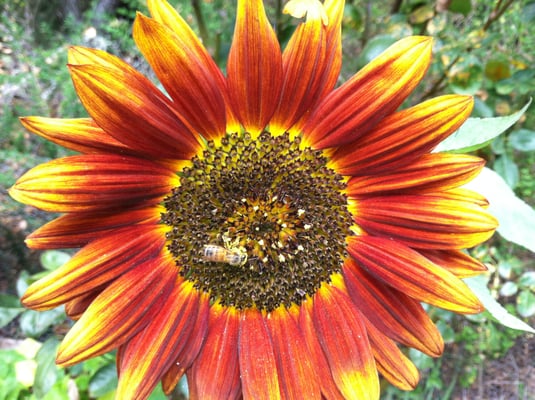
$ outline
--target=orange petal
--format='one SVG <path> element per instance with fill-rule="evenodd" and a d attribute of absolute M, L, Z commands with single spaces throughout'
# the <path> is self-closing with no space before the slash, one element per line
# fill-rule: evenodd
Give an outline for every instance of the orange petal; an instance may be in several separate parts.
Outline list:
<path fill-rule="evenodd" d="M 356 201 L 353 212 L 355 222 L 368 233 L 377 236 L 392 238 L 410 247 L 432 249 L 454 249 L 469 248 L 481 243 L 491 237 L 497 225 L 497 220 L 479 206 L 469 201 L 443 198 L 442 192 L 426 195 L 399 195 L 375 197 Z"/>
<path fill-rule="evenodd" d="M 92 241 L 100 238 L 120 228 L 139 224 L 146 225 L 153 225 L 159 222 L 163 209 L 159 206 L 112 213 L 102 213 L 96 212 L 69 214 L 63 215 L 47 223 L 39 228 L 28 236 L 25 241 L 26 245 L 30 248 L 37 249 L 51 249 L 74 248 L 81 247 Z"/>
<path fill-rule="evenodd" d="M 318 93 L 318 98 L 323 99 L 326 94 L 332 91 L 338 79 L 340 73 L 342 62 L 342 20 L 344 12 L 344 2 L 337 0 L 324 0 L 324 7 L 328 16 L 327 27 L 327 50 L 326 54 L 329 62 L 324 71 L 323 80 L 323 87 L 322 91 Z"/>
<path fill-rule="evenodd" d="M 444 348 L 444 344 L 440 333 L 419 302 L 392 288 L 375 278 L 358 267 L 354 260 L 348 259 L 344 262 L 343 273 L 349 295 L 364 316 L 387 336 L 397 341 L 431 356 L 436 357 L 442 354 Z"/>
<path fill-rule="evenodd" d="M 468 189 L 462 188 L 456 188 L 452 189 L 438 193 L 425 193 L 425 195 L 433 197 L 438 197 L 449 200 L 469 202 L 485 209 L 487 208 L 489 204 L 487 199 L 481 194 Z M 493 222 L 497 224 L 497 220 Z"/>
<path fill-rule="evenodd" d="M 191 282 L 177 280 L 173 288 L 165 300 L 159 313 L 154 315 L 146 327 L 129 341 L 125 344 L 120 361 L 120 375 L 116 395 L 117 399 L 140 399 L 148 397 L 164 373 L 175 361 L 177 356 L 186 343 L 191 333 L 198 312 L 199 302 L 198 295 Z"/>
<path fill-rule="evenodd" d="M 267 322 L 273 344 L 279 375 L 282 398 L 291 399 L 321 399 L 321 392 L 318 378 L 320 376 L 316 372 L 317 366 L 313 363 L 313 359 L 309 353 L 307 346 L 295 320 L 288 312 L 284 306 L 283 306 L 270 313 Z"/>
<path fill-rule="evenodd" d="M 238 355 L 238 342 L 239 316 L 235 309 L 214 305 L 210 311 L 208 335 L 200 353 L 188 374 L 189 389 L 191 398 L 204 399 L 233 399 L 241 395 L 241 388 Z"/>
<path fill-rule="evenodd" d="M 375 360 L 378 371 L 393 385 L 400 389 L 409 391 L 415 389 L 419 380 L 419 374 L 417 369 L 411 361 L 400 350 L 391 339 L 386 336 L 370 322 L 364 319 Z"/>
<path fill-rule="evenodd" d="M 446 95 L 429 100 L 386 117 L 371 131 L 346 146 L 339 147 L 332 156 L 332 167 L 344 175 L 371 175 L 381 173 L 388 173 L 406 165 L 432 150 L 435 146 L 461 126 L 471 113 L 473 106 L 473 100 L 470 96 Z"/>
<path fill-rule="evenodd" d="M 87 309 L 94 299 L 104 290 L 105 286 L 103 286 L 96 289 L 86 293 L 71 300 L 65 303 L 65 311 L 67 316 L 73 320 L 78 320 L 83 314 Z"/>
<path fill-rule="evenodd" d="M 234 36 L 229 54 L 227 68 L 230 99 L 233 109 L 238 115 L 241 123 L 248 132 L 255 134 L 261 132 L 268 123 L 279 102 L 282 80 L 282 58 L 280 48 L 274 32 L 268 20 L 261 0 L 238 0 L 237 17 Z"/>
<path fill-rule="evenodd" d="M 418 193 L 451 189 L 463 185 L 472 179 L 480 172 L 484 165 L 484 160 L 477 157 L 460 154 L 426 154 L 416 161 L 406 166 L 391 171 L 387 173 L 352 177 L 348 182 L 347 195 L 352 198 L 389 193 Z"/>
<path fill-rule="evenodd" d="M 223 95 L 226 108 L 227 132 L 235 132 L 239 129 L 239 124 L 230 107 L 228 91 L 226 89 L 226 79 L 216 64 L 212 59 L 195 33 L 188 25 L 180 15 L 167 1 L 161 0 L 148 0 L 147 3 L 151 16 L 157 21 L 172 31 L 180 39 L 182 43 L 186 43 L 188 47 L 188 51 L 193 53 L 195 59 L 201 60 L 205 69 L 207 69 L 218 88 L 221 88 L 221 94 Z"/>
<path fill-rule="evenodd" d="M 30 286 L 20 301 L 27 307 L 40 310 L 53 308 L 87 292 L 91 291 L 119 277 L 139 264 L 157 256 L 165 244 L 167 228 L 161 225 L 140 225 L 121 229 L 113 234 L 105 236 L 92 242 L 83 248 L 66 263 Z"/>
<path fill-rule="evenodd" d="M 467 254 L 459 250 L 425 250 L 418 250 L 422 255 L 441 267 L 449 271 L 459 278 L 465 278 L 479 275 L 487 270 L 487 268 L 484 264 Z"/>
<path fill-rule="evenodd" d="M 125 71 L 133 78 L 142 84 L 148 84 L 149 86 L 153 86 L 149 80 L 126 62 L 120 58 L 109 53 L 103 50 L 79 46 L 71 46 L 68 51 L 68 65 L 96 65 L 119 71 Z"/>
<path fill-rule="evenodd" d="M 203 346 L 207 335 L 210 304 L 209 295 L 203 292 L 199 294 L 198 301 L 199 305 L 198 309 L 198 313 L 194 321 L 193 329 L 186 343 L 181 350 L 176 360 L 162 377 L 162 387 L 165 394 L 169 395 L 178 383 L 186 370 L 192 366 Z"/>
<path fill-rule="evenodd" d="M 396 110 L 421 80 L 426 71 L 431 59 L 432 39 L 427 37 L 415 36 L 400 40 L 376 58 L 339 88 L 332 92 L 321 102 L 303 127 L 303 134 L 307 143 L 316 148 L 324 148 L 338 146 L 352 142 L 377 125 L 382 119 Z"/>
<path fill-rule="evenodd" d="M 149 80 L 127 69 L 121 70 L 115 68 L 98 65 L 70 65 L 71 74 L 78 95 L 82 103 L 95 122 L 103 129 L 118 140 L 136 151 L 158 158 L 181 159 L 189 159 L 200 147 L 199 139 L 191 133 L 190 129 L 172 109 L 170 102 Z"/>
<path fill-rule="evenodd" d="M 306 22 L 300 24 L 291 38 L 283 54 L 283 64 L 284 78 L 281 99 L 276 111 L 270 122 L 270 132 L 283 132 L 287 130 L 318 103 L 324 95 L 332 90 L 336 81 L 339 71 L 341 54 L 340 49 L 340 40 L 341 16 L 344 10 L 340 2 L 334 2 L 338 7 L 331 6 L 327 11 L 320 1 L 305 3 L 306 8 Z M 287 3 L 287 7 L 292 3 Z"/>
<path fill-rule="evenodd" d="M 32 169 L 22 176 L 9 191 L 10 195 L 17 201 L 51 212 L 73 212 L 113 210 L 154 205 L 171 192 L 179 183 L 178 177 L 170 170 L 147 160 L 125 156 L 96 154 L 90 155 L 72 156 L 54 160 L 36 167 Z"/>
<path fill-rule="evenodd" d="M 434 264 L 419 253 L 393 240 L 368 236 L 355 236 L 348 239 L 348 245 L 347 250 L 357 263 L 376 277 L 399 291 L 420 301 L 455 312 L 471 314 L 483 311 L 483 307 L 477 298 L 471 291 L 466 284 L 449 272 Z"/>
<path fill-rule="evenodd" d="M 240 320 L 238 347 L 240 371 L 242 383 L 243 397 L 245 400 L 252 399 L 258 400 L 265 399 L 267 400 L 280 398 L 281 394 L 277 367 L 273 344 L 262 313 L 257 310 L 252 309 L 244 311 Z"/>
<path fill-rule="evenodd" d="M 33 116 L 20 118 L 22 125 L 30 131 L 46 139 L 66 148 L 83 153 L 100 153 L 104 152 L 127 155 L 140 155 L 123 144 L 97 126 L 95 122 L 88 118 L 69 119 L 37 117 Z"/>
<path fill-rule="evenodd" d="M 173 100 L 173 107 L 185 118 L 195 131 L 209 139 L 223 135 L 226 131 L 225 108 L 224 98 L 222 94 L 226 89 L 223 81 L 214 79 L 213 72 L 213 62 L 200 42 L 189 42 L 183 35 L 174 33 L 163 25 L 138 13 L 133 26 L 133 37 L 138 47 L 154 70 L 160 81 Z"/>
<path fill-rule="evenodd" d="M 344 292 L 334 286 L 324 285 L 318 291 L 314 297 L 313 314 L 315 328 L 320 342 L 329 364 L 331 372 L 340 392 L 347 398 L 362 399 L 379 399 L 379 383 L 376 368 L 364 324 L 360 313 Z"/>
<path fill-rule="evenodd" d="M 331 373 L 330 368 L 321 345 L 318 340 L 318 336 L 313 322 L 312 309 L 312 301 L 307 301 L 302 303 L 299 312 L 299 327 L 303 334 L 304 339 L 312 359 L 312 365 L 316 367 L 316 372 L 323 396 L 327 399 L 334 400 L 344 400 L 344 397 L 338 389 Z"/>
<path fill-rule="evenodd" d="M 164 258 L 160 257 L 148 261 L 127 272 L 112 283 L 95 299 L 66 336 L 58 349 L 57 364 L 63 366 L 73 365 L 84 360 L 104 353 L 119 346 L 127 341 L 153 319 L 154 315 L 159 313 L 163 304 L 175 282 L 177 274 L 177 269 L 173 262 L 166 262 Z"/>

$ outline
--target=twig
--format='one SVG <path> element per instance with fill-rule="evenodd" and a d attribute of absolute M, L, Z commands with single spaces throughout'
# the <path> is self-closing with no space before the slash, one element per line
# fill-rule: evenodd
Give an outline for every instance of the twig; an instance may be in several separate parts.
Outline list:
<path fill-rule="evenodd" d="M 393 4 L 392 5 L 390 14 L 394 14 L 398 13 L 401 7 L 403 0 L 395 0 Z"/>
<path fill-rule="evenodd" d="M 499 0 L 494 9 L 489 15 L 489 16 L 485 24 L 482 29 L 483 29 L 483 31 L 489 30 L 488 29 L 493 22 L 500 18 L 507 9 L 514 1 L 515 0 L 509 0 L 505 3 L 501 9 L 500 8 L 501 3 L 502 5 L 502 0 Z"/>
<path fill-rule="evenodd" d="M 206 47 L 207 46 L 209 42 L 209 35 L 201 8 L 199 1 L 200 0 L 191 0 L 191 2 L 197 22 L 201 38 Z"/>
<path fill-rule="evenodd" d="M 364 25 L 362 41 L 362 48 L 366 44 L 370 35 L 371 27 L 370 29 L 371 21 L 371 12 L 372 2 L 367 0 L 365 10 Z"/>
<path fill-rule="evenodd" d="M 441 77 L 426 91 L 420 96 L 420 99 L 428 98 L 432 96 L 442 89 L 442 85 L 446 79 L 448 75 L 448 73 L 455 65 L 461 58 L 458 54 L 454 59 L 445 69 Z M 494 22 L 499 19 L 514 1 L 515 0 L 507 0 L 504 4 L 502 0 L 498 0 L 496 5 L 493 10 L 489 15 L 482 29 L 483 31 L 487 31 Z M 469 52 L 473 50 L 473 46 L 474 45 L 470 44 L 465 47 L 465 52 Z"/>
<path fill-rule="evenodd" d="M 282 32 L 281 33 L 282 17 L 282 0 L 276 0 L 275 9 L 275 14 L 276 12 L 275 19 L 275 24 L 274 28 L 278 39 L 280 43 L 282 38 L 280 36 Z"/>

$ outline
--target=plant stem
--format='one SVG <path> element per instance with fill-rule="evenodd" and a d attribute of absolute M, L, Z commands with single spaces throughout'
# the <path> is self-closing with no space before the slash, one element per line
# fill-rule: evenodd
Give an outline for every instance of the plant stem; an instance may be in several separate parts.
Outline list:
<path fill-rule="evenodd" d="M 207 46 L 209 42 L 209 34 L 206 25 L 203 13 L 202 12 L 199 0 L 191 0 L 191 5 L 192 5 L 197 22 L 202 42 Z"/>

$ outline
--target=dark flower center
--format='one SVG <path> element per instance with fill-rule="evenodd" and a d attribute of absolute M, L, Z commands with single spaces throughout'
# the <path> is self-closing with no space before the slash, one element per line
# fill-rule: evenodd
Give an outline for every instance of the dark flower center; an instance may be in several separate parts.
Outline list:
<path fill-rule="evenodd" d="M 212 301 L 242 309 L 253 307 L 270 311 L 281 305 L 299 304 L 308 295 L 313 295 L 323 282 L 328 282 L 332 273 L 340 271 L 345 254 L 345 238 L 351 234 L 352 217 L 347 208 L 347 199 L 342 193 L 345 187 L 342 177 L 326 166 L 327 158 L 319 151 L 301 147 L 299 138 L 291 140 L 288 134 L 272 137 L 269 132 L 264 132 L 255 140 L 248 133 L 224 136 L 219 145 L 210 140 L 202 155 L 193 157 L 191 165 L 180 171 L 181 183 L 165 201 L 166 212 L 162 216 L 162 221 L 173 228 L 169 235 L 169 249 L 174 256 L 183 276 L 194 283 L 197 288 L 210 293 Z"/>

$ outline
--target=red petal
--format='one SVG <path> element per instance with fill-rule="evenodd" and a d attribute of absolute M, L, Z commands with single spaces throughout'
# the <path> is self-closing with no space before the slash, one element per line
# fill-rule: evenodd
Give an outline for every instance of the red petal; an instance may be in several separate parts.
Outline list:
<path fill-rule="evenodd" d="M 176 360 L 162 378 L 162 388 L 166 394 L 170 394 L 184 373 L 192 364 L 197 357 L 204 344 L 207 335 L 210 306 L 209 295 L 206 293 L 200 293 L 198 299 L 199 309 L 191 335 L 182 349 Z"/>
<path fill-rule="evenodd" d="M 153 316 L 159 313 L 163 304 L 175 282 L 177 274 L 177 269 L 173 262 L 166 262 L 162 256 L 142 264 L 124 274 L 107 287 L 91 304 L 80 319 L 71 329 L 64 339 L 58 350 L 57 364 L 63 366 L 73 365 L 84 360 L 104 353 L 119 346 L 127 341 L 148 323 L 152 320 Z"/>
<path fill-rule="evenodd" d="M 366 318 L 387 336 L 397 341 L 431 356 L 436 357 L 442 354 L 444 348 L 444 344 L 440 333 L 419 302 L 392 288 L 370 275 L 357 266 L 354 260 L 347 259 L 344 264 L 343 271 L 345 282 L 350 296 L 355 304 Z"/>
<path fill-rule="evenodd" d="M 320 342 L 329 364 L 331 372 L 340 392 L 347 398 L 370 399 L 379 399 L 379 383 L 376 369 L 365 327 L 359 312 L 344 292 L 333 286 L 324 285 L 318 291 L 314 297 L 313 313 L 314 323 Z"/>
<path fill-rule="evenodd" d="M 392 384 L 402 390 L 412 390 L 416 388 L 419 378 L 419 374 L 417 369 L 411 361 L 399 349 L 392 340 L 387 337 L 371 323 L 364 319 L 369 338 L 372 348 L 378 371 Z"/>
<path fill-rule="evenodd" d="M 353 177 L 349 180 L 347 191 L 349 197 L 354 198 L 378 194 L 419 193 L 451 189 L 462 185 L 473 179 L 482 169 L 485 162 L 480 158 L 467 155 L 443 154 L 428 154 L 423 156 L 418 160 L 406 166 L 381 174 L 365 175 Z"/>
<path fill-rule="evenodd" d="M 459 278 L 465 278 L 479 275 L 487 270 L 487 267 L 482 263 L 469 255 L 458 250 L 419 250 L 420 253 L 434 263 L 449 271 Z"/>
<path fill-rule="evenodd" d="M 181 33 L 176 34 L 161 24 L 138 13 L 133 28 L 133 36 L 138 47 L 152 67 L 161 82 L 174 101 L 173 105 L 195 131 L 207 138 L 222 136 L 226 130 L 224 93 L 227 89 L 224 80 L 216 78 L 221 75 L 210 56 L 199 41 L 191 41 Z"/>
<path fill-rule="evenodd" d="M 229 55 L 227 67 L 228 75 L 228 85 L 231 103 L 246 131 L 257 134 L 267 125 L 279 102 L 282 80 L 282 58 L 280 48 L 273 30 L 265 14 L 262 0 L 238 0 L 237 17 L 234 36 Z"/>
<path fill-rule="evenodd" d="M 276 360 L 273 345 L 263 316 L 261 312 L 256 310 L 248 310 L 243 313 L 240 321 L 239 338 L 238 345 L 240 369 L 244 399 L 267 400 L 281 397 Z"/>
<path fill-rule="evenodd" d="M 160 313 L 154 315 L 146 327 L 129 341 L 124 346 L 120 360 L 120 376 L 116 394 L 117 399 L 130 399 L 147 398 L 163 375 L 175 361 L 191 333 L 198 313 L 199 301 L 197 293 L 190 281 L 182 282 L 178 279 L 173 288 L 164 302 Z"/>
<path fill-rule="evenodd" d="M 215 304 L 211 309 L 210 314 L 208 335 L 199 355 L 188 374 L 189 389 L 191 398 L 204 399 L 233 399 L 241 396 L 241 388 L 238 355 L 238 343 L 239 315 L 233 308 L 221 307 Z"/>
<path fill-rule="evenodd" d="M 20 120 L 24 127 L 30 131 L 46 139 L 66 148 L 83 153 L 101 153 L 103 152 L 127 155 L 139 155 L 124 144 L 118 141 L 99 127 L 95 122 L 88 118 L 70 119 L 37 117 L 33 116 L 31 117 L 23 117 Z"/>
<path fill-rule="evenodd" d="M 368 233 L 373 235 L 395 239 L 410 247 L 430 249 L 454 249 L 469 248 L 481 243 L 491 237 L 497 225 L 497 220 L 479 206 L 465 200 L 449 199 L 441 192 L 425 195 L 399 195 L 375 197 L 356 201 L 353 212 L 355 222 Z"/>
<path fill-rule="evenodd" d="M 277 369 L 279 373 L 279 382 L 282 393 L 282 398 L 291 399 L 321 399 L 321 393 L 318 379 L 319 375 L 316 374 L 317 366 L 313 363 L 313 359 L 309 353 L 303 335 L 294 319 L 283 306 L 271 312 L 267 320 L 268 327 L 270 331 L 277 364 Z"/>
<path fill-rule="evenodd" d="M 312 365 L 316 366 L 315 367 L 322 393 L 325 398 L 333 400 L 344 400 L 344 396 L 339 391 L 334 381 L 324 352 L 318 339 L 318 335 L 314 326 L 312 312 L 313 314 L 313 306 L 312 301 L 307 301 L 302 303 L 299 314 L 299 326 L 301 330 L 313 361 Z"/>
<path fill-rule="evenodd" d="M 122 143 L 138 152 L 158 158 L 181 159 L 189 159 L 201 146 L 197 137 L 192 134 L 190 129 L 172 109 L 170 102 L 160 91 L 145 78 L 140 75 L 136 75 L 129 69 L 120 70 L 114 67 L 106 67 L 99 65 L 71 65 L 70 69 L 76 90 L 84 107 L 99 126 Z"/>
<path fill-rule="evenodd" d="M 449 272 L 434 264 L 419 253 L 393 240 L 368 236 L 356 236 L 348 239 L 348 251 L 358 264 L 389 285 L 406 294 L 418 300 L 449 310 L 459 313 L 478 313 L 483 311 L 483 307 L 477 298 L 462 281 Z"/>
<path fill-rule="evenodd" d="M 332 2 L 326 10 L 327 18 L 327 25 L 322 18 L 323 6 L 319 1 L 315 3 L 308 3 L 312 7 L 307 10 L 306 22 L 299 25 L 287 45 L 283 55 L 283 60 L 284 79 L 281 100 L 273 117 L 270 122 L 270 132 L 283 132 L 287 130 L 304 115 L 314 108 L 325 95 L 333 89 L 341 67 L 341 37 L 340 32 L 343 9 L 342 2 Z"/>
<path fill-rule="evenodd" d="M 226 108 L 227 132 L 236 132 L 239 128 L 239 124 L 230 107 L 230 103 L 228 99 L 228 94 L 226 80 L 222 73 L 210 56 L 193 30 L 188 25 L 172 5 L 163 0 L 148 0 L 147 3 L 151 16 L 156 20 L 171 30 L 184 42 L 188 44 L 189 50 L 195 53 L 195 57 L 203 61 L 206 68 L 208 68 L 212 77 L 216 82 L 217 86 L 226 89 L 221 92 L 225 99 Z"/>
<path fill-rule="evenodd" d="M 448 95 L 435 98 L 388 116 L 381 121 L 372 131 L 367 133 L 352 143 L 338 148 L 331 156 L 333 160 L 332 165 L 337 172 L 344 175 L 372 175 L 380 173 L 389 173 L 412 162 L 432 150 L 435 146 L 461 126 L 471 113 L 473 105 L 473 100 L 470 96 Z"/>
<path fill-rule="evenodd" d="M 303 129 L 303 134 L 308 144 L 315 148 L 327 148 L 350 143 L 370 130 L 382 119 L 396 110 L 421 80 L 426 71 L 431 59 L 432 40 L 427 37 L 414 36 L 400 40 L 376 58 L 339 88 L 329 94 L 318 106 L 307 121 Z"/>
<path fill-rule="evenodd" d="M 65 304 L 65 312 L 70 319 L 76 320 L 80 319 L 83 314 L 96 297 L 105 289 L 105 284 L 103 286 L 75 298 L 66 303 Z"/>
<path fill-rule="evenodd" d="M 65 264 L 30 286 L 21 300 L 26 307 L 41 310 L 53 308 L 85 293 L 96 289 L 107 283 L 116 279 L 141 263 L 155 258 L 160 252 L 164 245 L 166 239 L 165 232 L 167 228 L 157 225 L 151 226 L 141 225 L 122 229 L 113 234 L 94 241 L 82 249 Z"/>
<path fill-rule="evenodd" d="M 179 185 L 179 179 L 173 171 L 149 161 L 137 158 L 114 155 L 96 155 L 72 156 L 54 160 L 36 167 L 32 169 L 22 176 L 10 190 L 11 196 L 18 201 L 50 212 L 76 212 L 106 210 L 123 210 L 129 207 L 137 208 L 155 205 L 175 187 Z"/>
<path fill-rule="evenodd" d="M 154 225 L 159 222 L 163 208 L 156 206 L 157 207 L 144 208 L 137 210 L 130 210 L 123 212 L 109 213 L 102 213 L 96 212 L 69 214 L 63 215 L 50 222 L 47 223 L 35 231 L 26 238 L 25 242 L 28 247 L 36 249 L 50 249 L 73 248 L 81 247 L 92 241 L 107 235 L 120 228 L 139 224 L 146 225 Z"/>

